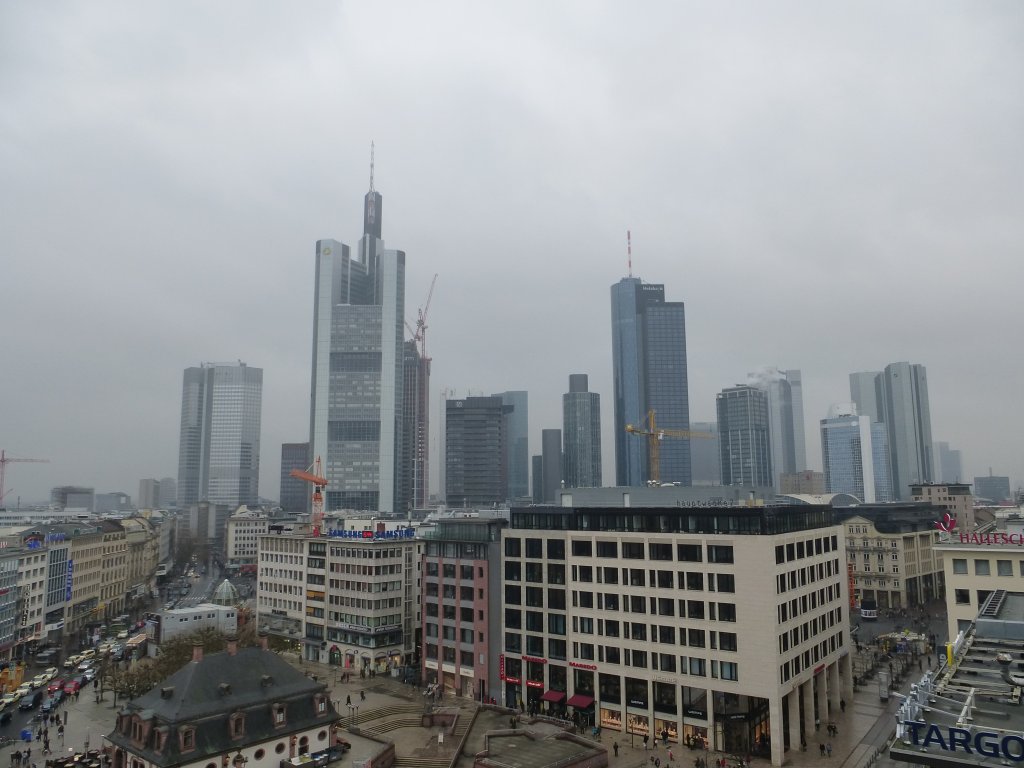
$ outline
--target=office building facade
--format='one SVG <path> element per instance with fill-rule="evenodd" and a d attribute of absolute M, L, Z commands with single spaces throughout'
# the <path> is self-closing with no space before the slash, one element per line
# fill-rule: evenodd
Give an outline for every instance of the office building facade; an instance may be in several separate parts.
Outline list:
<path fill-rule="evenodd" d="M 400 468 L 403 434 L 405 253 L 386 249 L 381 238 L 382 197 L 373 188 L 372 181 L 364 202 L 364 231 L 355 256 L 342 242 L 326 239 L 316 242 L 310 430 L 310 459 L 320 458 L 328 483 L 324 493 L 324 510 L 365 510 L 396 511 L 401 504 L 402 482 Z"/>
<path fill-rule="evenodd" d="M 718 393 L 716 400 L 720 449 L 722 485 L 734 485 L 773 486 L 770 438 L 769 405 L 767 394 L 760 388 L 748 385 L 738 385 Z"/>
<path fill-rule="evenodd" d="M 258 494 L 263 370 L 239 363 L 205 363 L 185 370 L 183 378 L 177 495 L 177 503 L 182 506 L 204 501 L 232 506 L 258 503 Z"/>
<path fill-rule="evenodd" d="M 779 490 L 781 476 L 806 469 L 806 457 L 802 395 L 802 378 L 799 370 L 782 371 L 776 368 L 765 368 L 748 375 L 748 383 L 764 391 L 768 399 L 770 440 L 773 475 L 773 487 Z"/>
<path fill-rule="evenodd" d="M 896 498 L 905 500 L 911 498 L 910 484 L 933 482 L 933 446 L 926 369 L 922 365 L 898 362 L 886 366 L 879 378 L 879 386 L 882 420 L 888 431 L 893 493 Z"/>
<path fill-rule="evenodd" d="M 949 443 L 944 441 L 937 441 L 934 446 L 933 452 L 935 467 L 935 481 L 945 483 L 959 483 L 965 480 L 963 471 L 962 452 L 951 447 Z"/>
<path fill-rule="evenodd" d="M 562 486 L 563 474 L 563 459 L 561 430 L 555 429 L 544 429 L 541 436 L 542 450 L 542 485 L 543 501 L 549 503 L 555 499 Z"/>
<path fill-rule="evenodd" d="M 548 506 L 511 509 L 511 523 L 502 533 L 504 602 L 500 701 L 507 707 L 544 710 L 557 715 L 577 714 L 618 739 L 646 736 L 723 752 L 761 755 L 782 766 L 786 752 L 817 738 L 815 722 L 828 720 L 852 694 L 848 621 L 848 599 L 841 526 L 834 524 L 831 509 L 825 506 L 688 508 L 589 508 Z"/>
<path fill-rule="evenodd" d="M 448 505 L 454 507 L 491 506 L 505 501 L 507 491 L 505 421 L 505 407 L 500 397 L 469 397 L 446 401 L 445 458 L 446 500 Z"/>
<path fill-rule="evenodd" d="M 1010 478 L 1006 476 L 994 476 L 990 472 L 990 476 L 974 476 L 974 494 L 976 498 L 983 499 L 997 504 L 1011 502 L 1013 498 L 1010 489 Z"/>
<path fill-rule="evenodd" d="M 693 486 L 721 486 L 721 453 L 717 422 L 692 422 L 692 430 L 712 435 L 711 438 L 695 440 L 691 442 L 691 477 Z"/>
<path fill-rule="evenodd" d="M 588 391 L 588 378 L 586 374 L 571 374 L 568 393 L 563 394 L 563 425 L 564 479 L 566 487 L 600 487 L 602 483 L 602 471 L 600 395 Z"/>
<path fill-rule="evenodd" d="M 400 512 L 410 508 L 425 508 L 428 499 L 429 455 L 429 387 L 431 359 L 422 354 L 415 341 L 411 340 L 404 343 L 403 432 L 403 459 L 400 464 L 399 475 L 401 479 L 401 499 L 398 508 Z"/>
<path fill-rule="evenodd" d="M 530 470 L 530 460 L 528 434 L 529 427 L 528 414 L 528 393 L 524 391 L 506 391 L 493 395 L 501 398 L 506 410 L 505 425 L 508 486 L 507 498 L 510 500 L 528 498 L 530 494 L 529 476 Z"/>
<path fill-rule="evenodd" d="M 307 441 L 300 443 L 283 443 L 281 448 L 280 483 L 279 504 L 286 513 L 295 514 L 301 514 L 308 511 L 311 503 L 312 487 L 304 481 L 292 477 L 290 473 L 294 470 L 306 471 L 310 469 L 312 463 L 309 457 L 309 445 Z"/>
<path fill-rule="evenodd" d="M 892 500 L 887 433 L 884 425 L 870 422 L 868 417 L 856 415 L 856 407 L 853 403 L 833 406 L 830 410 L 829 417 L 820 421 L 822 456 L 826 492 L 849 494 L 866 503 L 887 502 Z"/>
<path fill-rule="evenodd" d="M 683 302 L 666 302 L 664 285 L 644 283 L 630 275 L 611 287 L 614 436 L 617 486 L 643 486 L 650 478 L 646 442 L 624 431 L 627 424 L 643 425 L 650 410 L 655 412 L 657 424 L 664 429 L 689 430 L 688 376 L 686 351 L 685 308 Z M 690 440 L 686 439 L 670 439 L 660 445 L 660 481 L 691 486 Z"/>

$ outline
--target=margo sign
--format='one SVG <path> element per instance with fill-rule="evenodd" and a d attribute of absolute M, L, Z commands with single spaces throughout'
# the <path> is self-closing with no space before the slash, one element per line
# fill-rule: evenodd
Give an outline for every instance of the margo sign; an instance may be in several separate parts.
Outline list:
<path fill-rule="evenodd" d="M 909 730 L 912 745 L 919 747 L 927 747 L 934 746 L 946 752 L 960 752 L 979 755 L 984 757 L 1001 758 L 1014 762 L 1024 762 L 1024 736 L 1017 734 L 1002 735 L 994 732 L 982 731 L 972 732 L 962 728 L 941 726 L 922 722 L 905 720 L 901 723 Z"/>

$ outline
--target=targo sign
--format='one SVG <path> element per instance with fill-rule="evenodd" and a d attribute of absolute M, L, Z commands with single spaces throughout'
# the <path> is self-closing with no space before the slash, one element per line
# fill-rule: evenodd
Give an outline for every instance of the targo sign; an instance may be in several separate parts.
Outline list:
<path fill-rule="evenodd" d="M 961 752 L 969 755 L 974 754 L 985 757 L 1000 758 L 1014 762 L 1024 762 L 1024 736 L 1017 734 L 1002 734 L 986 731 L 978 731 L 972 732 L 966 729 L 950 726 L 942 726 L 915 721 L 904 720 L 902 724 L 909 730 L 912 745 L 919 747 L 927 747 L 934 746 L 946 752 Z"/>

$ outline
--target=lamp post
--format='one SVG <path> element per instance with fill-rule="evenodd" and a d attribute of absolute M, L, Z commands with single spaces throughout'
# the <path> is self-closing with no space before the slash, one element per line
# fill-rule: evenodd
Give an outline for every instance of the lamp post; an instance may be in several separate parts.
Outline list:
<path fill-rule="evenodd" d="M 231 761 L 233 768 L 243 768 L 249 760 L 241 753 L 240 748 L 238 752 Z"/>

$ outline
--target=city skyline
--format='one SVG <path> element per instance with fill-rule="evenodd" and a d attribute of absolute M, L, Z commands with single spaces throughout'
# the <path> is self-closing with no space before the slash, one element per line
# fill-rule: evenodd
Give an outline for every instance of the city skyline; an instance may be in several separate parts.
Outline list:
<path fill-rule="evenodd" d="M 2 446 L 10 455 L 51 460 L 9 467 L 7 506 L 46 500 L 50 487 L 75 484 L 133 492 L 139 480 L 175 474 L 180 370 L 197 360 L 242 356 L 265 369 L 262 447 L 276 457 L 282 444 L 308 438 L 311 249 L 318 236 L 358 232 L 370 141 L 377 140 L 377 173 L 389 195 L 389 239 L 416 255 L 407 273 L 405 321 L 423 304 L 434 272 L 439 274 L 430 320 L 433 423 L 440 389 L 530 392 L 530 454 L 538 453 L 541 429 L 558 425 L 565 376 L 581 370 L 602 398 L 603 476 L 614 478 L 607 287 L 626 274 L 625 230 L 633 229 L 633 275 L 667 285 L 670 297 L 686 303 L 691 421 L 713 421 L 715 394 L 761 364 L 783 363 L 802 372 L 807 463 L 820 470 L 818 424 L 832 402 L 846 400 L 848 373 L 901 359 L 927 367 L 933 436 L 962 451 L 965 480 L 992 471 L 1019 486 L 1024 478 L 1024 436 L 1017 413 L 1004 413 L 1024 366 L 992 330 L 1019 326 L 1021 314 L 1013 289 L 1024 275 L 1014 252 L 1024 233 L 1018 184 L 1024 161 L 1017 137 L 1024 120 L 1024 101 L 1016 82 L 1024 57 L 1015 40 L 1024 19 L 1018 6 L 886 8 L 883 26 L 872 8 L 709 8 L 651 5 L 645 15 L 599 6 L 581 29 L 576 16 L 556 8 L 460 7 L 445 24 L 414 4 L 386 17 L 381 9 L 310 6 L 288 13 L 257 3 L 245 42 L 222 34 L 233 23 L 228 9 L 214 9 L 186 31 L 172 6 L 131 7 L 114 19 L 72 2 L 60 11 L 21 3 L 0 9 L 8 59 L 2 128 L 8 318 L 33 318 L 26 330 L 6 335 Z M 381 65 L 362 29 L 385 27 L 401 54 Z M 277 496 L 279 466 L 264 459 L 259 484 L 267 497 Z M 655 66 L 611 40 L 643 39 Z M 41 29 L 61 44 L 43 51 L 35 42 Z M 375 119 L 358 124 L 349 114 L 357 102 Z M 537 56 L 521 58 L 518 34 L 529 40 Z M 43 236 L 61 244 L 38 256 Z M 472 46 L 455 45 L 474 29 Z M 836 312 L 837 289 L 848 301 Z"/>

